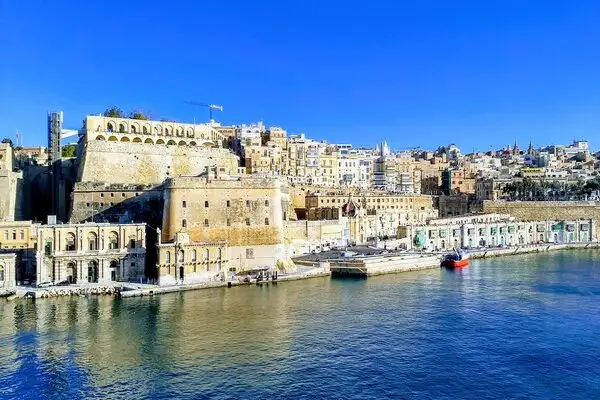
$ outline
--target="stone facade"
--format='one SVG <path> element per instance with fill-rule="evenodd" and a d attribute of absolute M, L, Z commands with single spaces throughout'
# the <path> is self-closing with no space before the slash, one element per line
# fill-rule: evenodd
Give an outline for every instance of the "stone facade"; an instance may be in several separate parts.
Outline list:
<path fill-rule="evenodd" d="M 600 202 L 588 201 L 510 201 L 498 200 L 496 201 L 484 201 L 482 207 L 481 211 L 487 213 L 497 213 L 508 214 L 519 220 L 527 221 L 544 220 L 567 220 L 592 219 L 595 221 L 594 230 L 594 237 L 600 232 Z"/>
<path fill-rule="evenodd" d="M 0 291 L 8 289 L 14 289 L 17 284 L 16 272 L 17 266 L 17 254 L 13 253 L 4 253 L 0 255 Z"/>
<path fill-rule="evenodd" d="M 146 224 L 124 224 L 86 223 L 84 224 L 44 225 L 37 228 L 37 282 L 52 282 L 56 283 L 66 281 L 73 283 L 102 283 L 131 280 L 136 281 L 145 276 L 146 252 Z"/>
<path fill-rule="evenodd" d="M 307 193 L 305 204 L 307 210 L 318 208 L 341 208 L 348 202 L 349 198 L 354 200 L 368 214 L 372 215 L 385 213 L 395 215 L 395 219 L 402 222 L 424 222 L 428 219 L 438 217 L 438 211 L 434 207 L 434 197 L 425 195 L 395 194 L 391 194 L 383 192 L 366 192 L 353 196 L 349 196 L 342 192 L 328 192 L 324 191 Z"/>
<path fill-rule="evenodd" d="M 111 184 L 91 182 L 80 182 L 75 184 L 72 197 L 72 210 L 69 223 L 78 223 L 86 221 L 120 223 L 145 222 L 153 226 L 159 226 L 162 222 L 163 198 L 163 190 L 161 186 L 130 184 Z"/>
<path fill-rule="evenodd" d="M 166 179 L 179 176 L 198 175 L 202 173 L 207 166 L 212 167 L 216 166 L 224 173 L 234 175 L 238 173 L 239 158 L 227 149 L 219 148 L 211 148 L 183 145 L 163 145 L 129 142 L 114 142 L 99 140 L 93 140 L 79 144 L 83 147 L 80 161 L 78 182 L 101 182 L 109 184 L 121 184 L 126 183 L 159 185 Z"/>
<path fill-rule="evenodd" d="M 282 190 L 280 180 L 247 176 L 234 178 L 220 175 L 218 170 L 212 170 L 199 177 L 182 177 L 170 179 L 165 183 L 162 242 L 174 242 L 177 232 L 187 232 L 191 242 L 209 243 L 218 242 L 228 242 L 229 264 L 239 270 L 268 265 L 273 266 L 280 260 L 286 258 L 283 236 L 283 221 L 289 218 L 290 200 Z"/>
<path fill-rule="evenodd" d="M 12 146 L 8 143 L 0 143 L 0 221 L 14 221 L 22 218 L 23 177 L 23 173 L 17 170 Z"/>
<path fill-rule="evenodd" d="M 474 248 L 482 246 L 513 246 L 543 243 L 564 243 L 591 242 L 597 239 L 593 227 L 596 222 L 592 219 L 562 220 L 555 219 L 545 220 L 518 221 L 508 215 L 496 214 L 484 214 L 480 215 L 432 220 L 427 224 L 408 227 L 406 231 L 411 239 L 410 247 L 432 251 L 440 251 L 461 248 Z"/>
<path fill-rule="evenodd" d="M 35 224 L 30 221 L 17 221 L 13 222 L 0 222 L 0 251 L 15 253 L 17 257 L 14 272 L 17 282 L 22 282 L 28 280 L 34 280 L 36 268 L 35 261 L 35 251 L 37 240 L 37 229 L 40 224 Z"/>
<path fill-rule="evenodd" d="M 222 280 L 228 277 L 228 272 L 235 271 L 235 267 L 229 267 L 229 259 L 227 242 L 191 242 L 188 233 L 178 232 L 174 241 L 167 243 L 158 242 L 158 260 L 157 264 L 159 285 L 189 284 Z"/>

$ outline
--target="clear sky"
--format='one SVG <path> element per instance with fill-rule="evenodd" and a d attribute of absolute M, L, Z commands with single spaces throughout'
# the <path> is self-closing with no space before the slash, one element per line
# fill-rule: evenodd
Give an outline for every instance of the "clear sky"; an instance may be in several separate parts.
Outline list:
<path fill-rule="evenodd" d="M 0 128 L 2 137 L 14 137 L 16 129 L 23 133 L 25 145 L 46 143 L 46 111 L 64 110 L 66 128 L 80 128 L 83 117 L 116 105 L 127 111 L 138 107 L 156 118 L 166 117 L 188 122 L 208 120 L 208 112 L 183 104 L 187 99 L 224 105 L 217 119 L 226 124 L 262 121 L 314 138 L 369 147 L 386 138 L 393 149 L 421 146 L 431 148 L 454 141 L 464 150 L 497 148 L 517 140 L 520 145 L 570 142 L 574 138 L 590 140 L 594 149 L 600 145 L 600 1 L 539 1 L 517 0 L 437 1 L 222 1 L 154 1 L 120 0 L 88 1 L 0 0 Z"/>

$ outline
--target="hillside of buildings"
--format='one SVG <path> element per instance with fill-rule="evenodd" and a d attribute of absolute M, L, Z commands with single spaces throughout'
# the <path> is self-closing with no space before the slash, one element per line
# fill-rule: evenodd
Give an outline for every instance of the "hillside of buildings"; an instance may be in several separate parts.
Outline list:
<path fill-rule="evenodd" d="M 152 280 L 162 284 L 193 283 L 222 279 L 244 270 L 266 267 L 294 271 L 293 257 L 335 246 L 368 245 L 399 249 L 438 250 L 484 245 L 514 245 L 546 241 L 595 241 L 599 218 L 600 154 L 592 152 L 587 141 L 538 147 L 530 143 L 522 151 L 517 143 L 495 151 L 463 153 L 454 143 L 434 149 L 393 150 L 385 140 L 371 148 L 357 148 L 349 144 L 337 144 L 287 132 L 285 128 L 255 123 L 228 126 L 212 121 L 202 124 L 150 119 L 140 113 L 125 115 L 114 107 L 101 115 L 88 115 L 77 130 L 65 130 L 62 112 L 48 115 L 48 146 L 24 147 L 5 139 L 0 146 L 0 245 L 3 253 L 14 255 L 13 282 L 107 282 L 123 280 Z M 67 137 L 77 140 L 75 145 L 64 145 Z M 427 228 L 444 224 L 447 229 Z"/>

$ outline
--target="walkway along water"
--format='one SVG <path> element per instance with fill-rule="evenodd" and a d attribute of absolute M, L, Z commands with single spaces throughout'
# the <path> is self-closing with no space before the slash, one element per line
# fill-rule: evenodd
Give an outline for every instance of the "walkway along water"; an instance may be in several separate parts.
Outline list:
<path fill-rule="evenodd" d="M 297 259 L 294 263 L 308 268 L 299 273 L 287 275 L 279 275 L 275 281 L 259 281 L 253 280 L 249 282 L 231 281 L 223 281 L 167 286 L 145 285 L 121 283 L 114 286 L 90 287 L 54 287 L 43 289 L 34 289 L 26 287 L 17 288 L 16 293 L 17 297 L 42 298 L 49 298 L 61 296 L 85 296 L 108 295 L 121 298 L 147 296 L 192 290 L 226 287 L 254 284 L 274 284 L 291 280 L 297 280 L 328 276 L 354 276 L 365 277 L 383 274 L 406 272 L 439 267 L 441 252 L 439 253 L 393 253 L 381 255 L 357 257 L 325 259 L 319 262 Z M 472 250 L 472 258 L 484 258 L 553 251 L 560 250 L 571 250 L 595 248 L 600 247 L 600 242 L 587 242 L 585 243 L 554 244 L 550 243 L 478 250 Z M 14 296 L 15 292 L 11 291 L 7 296 Z"/>

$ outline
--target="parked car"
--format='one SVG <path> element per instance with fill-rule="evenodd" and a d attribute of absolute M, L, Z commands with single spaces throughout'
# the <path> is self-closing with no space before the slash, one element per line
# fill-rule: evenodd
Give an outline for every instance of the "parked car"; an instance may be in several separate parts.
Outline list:
<path fill-rule="evenodd" d="M 68 280 L 64 280 L 59 282 L 55 285 L 58 286 L 66 286 L 70 285 L 70 282 Z"/>
<path fill-rule="evenodd" d="M 37 285 L 38 288 L 44 288 L 52 286 L 54 284 L 51 282 L 42 282 Z"/>

